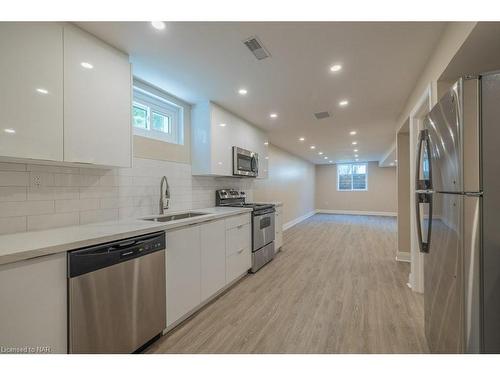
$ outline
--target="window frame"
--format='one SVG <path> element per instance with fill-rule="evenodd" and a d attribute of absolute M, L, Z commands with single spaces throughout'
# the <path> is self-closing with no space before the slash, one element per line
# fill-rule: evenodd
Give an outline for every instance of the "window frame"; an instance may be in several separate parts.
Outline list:
<path fill-rule="evenodd" d="M 340 163 L 336 164 L 336 171 L 337 187 L 337 191 L 342 192 L 361 192 L 368 191 L 368 170 L 369 170 L 367 162 L 357 162 L 353 163 Z M 352 176 L 353 176 L 352 170 L 354 165 L 364 165 L 366 170 L 365 175 L 365 188 L 363 189 L 354 189 L 353 184 L 353 180 Z M 350 171 L 351 179 L 351 189 L 340 189 L 340 173 L 339 166 L 347 166 L 345 165 L 350 166 L 351 172 Z"/>
<path fill-rule="evenodd" d="M 160 91 L 160 90 L 141 81 L 134 80 L 132 95 L 132 107 L 136 106 L 147 110 L 146 129 L 137 127 L 132 122 L 133 134 L 151 139 L 173 144 L 184 145 L 184 107 L 178 104 L 169 99 L 169 95 Z M 169 131 L 165 132 L 153 129 L 152 126 L 152 116 L 153 112 L 168 118 L 168 123 Z"/>

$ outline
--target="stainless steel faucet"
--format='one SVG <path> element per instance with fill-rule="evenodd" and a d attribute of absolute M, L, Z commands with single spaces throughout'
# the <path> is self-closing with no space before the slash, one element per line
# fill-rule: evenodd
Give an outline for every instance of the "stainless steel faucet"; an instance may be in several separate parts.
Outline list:
<path fill-rule="evenodd" d="M 170 195 L 168 182 L 166 176 L 163 176 L 161 180 L 160 189 L 159 215 L 160 213 L 160 215 L 164 214 L 165 210 L 169 208 L 169 203 Z M 165 183 L 165 188 L 164 186 Z"/>

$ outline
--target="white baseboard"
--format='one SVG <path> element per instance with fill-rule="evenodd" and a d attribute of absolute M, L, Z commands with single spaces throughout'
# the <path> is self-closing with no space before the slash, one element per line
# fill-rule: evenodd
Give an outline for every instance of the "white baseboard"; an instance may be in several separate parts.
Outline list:
<path fill-rule="evenodd" d="M 312 211 L 304 215 L 294 219 L 288 222 L 283 225 L 283 229 L 284 231 L 303 221 L 312 216 L 316 213 L 316 211 Z"/>
<path fill-rule="evenodd" d="M 411 254 L 408 252 L 398 251 L 396 257 L 396 261 L 405 262 L 411 262 Z"/>
<path fill-rule="evenodd" d="M 397 217 L 397 213 L 395 212 L 385 212 L 369 211 L 365 211 L 343 210 L 334 210 L 320 209 L 316 209 L 316 213 L 331 214 L 337 214 L 354 215 L 358 215 L 379 216 L 386 216 Z"/>

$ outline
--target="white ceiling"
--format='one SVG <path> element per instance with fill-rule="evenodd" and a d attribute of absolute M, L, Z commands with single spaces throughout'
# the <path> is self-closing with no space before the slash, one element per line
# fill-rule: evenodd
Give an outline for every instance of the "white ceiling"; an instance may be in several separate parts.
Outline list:
<path fill-rule="evenodd" d="M 209 99 L 266 130 L 272 143 L 313 163 L 325 163 L 324 154 L 334 161 L 354 160 L 352 141 L 357 140 L 360 160 L 380 160 L 394 142 L 396 119 L 445 26 L 442 22 L 410 23 L 302 22 L 254 22 L 211 23 L 179 22 L 167 23 L 166 29 L 157 32 L 148 22 L 85 22 L 78 25 L 129 54 L 133 64 L 134 74 L 191 103 Z M 254 34 L 258 36 L 272 56 L 259 62 L 241 42 Z M 319 111 L 331 111 L 331 118 L 318 121 L 312 115 Z M 343 64 L 341 72 L 331 73 L 328 68 L 335 63 Z M 338 102 L 343 99 L 349 100 L 349 106 L 340 109 Z M 247 96 L 240 96 L 237 92 L 242 86 L 248 90 Z M 271 111 L 280 114 L 277 119 L 269 118 Z M 348 135 L 351 129 L 359 133 L 355 136 Z M 302 136 L 306 138 L 305 143 L 297 140 Z M 311 150 L 310 145 L 315 145 L 317 149 Z"/>

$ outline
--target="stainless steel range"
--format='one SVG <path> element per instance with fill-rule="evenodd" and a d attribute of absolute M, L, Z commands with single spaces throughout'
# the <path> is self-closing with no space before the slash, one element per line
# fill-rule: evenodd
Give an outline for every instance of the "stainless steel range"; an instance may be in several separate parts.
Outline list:
<path fill-rule="evenodd" d="M 244 207 L 252 208 L 252 265 L 251 272 L 254 273 L 274 258 L 275 222 L 275 207 L 271 204 L 264 204 L 246 203 L 246 193 L 231 189 L 216 190 L 216 206 Z"/>

